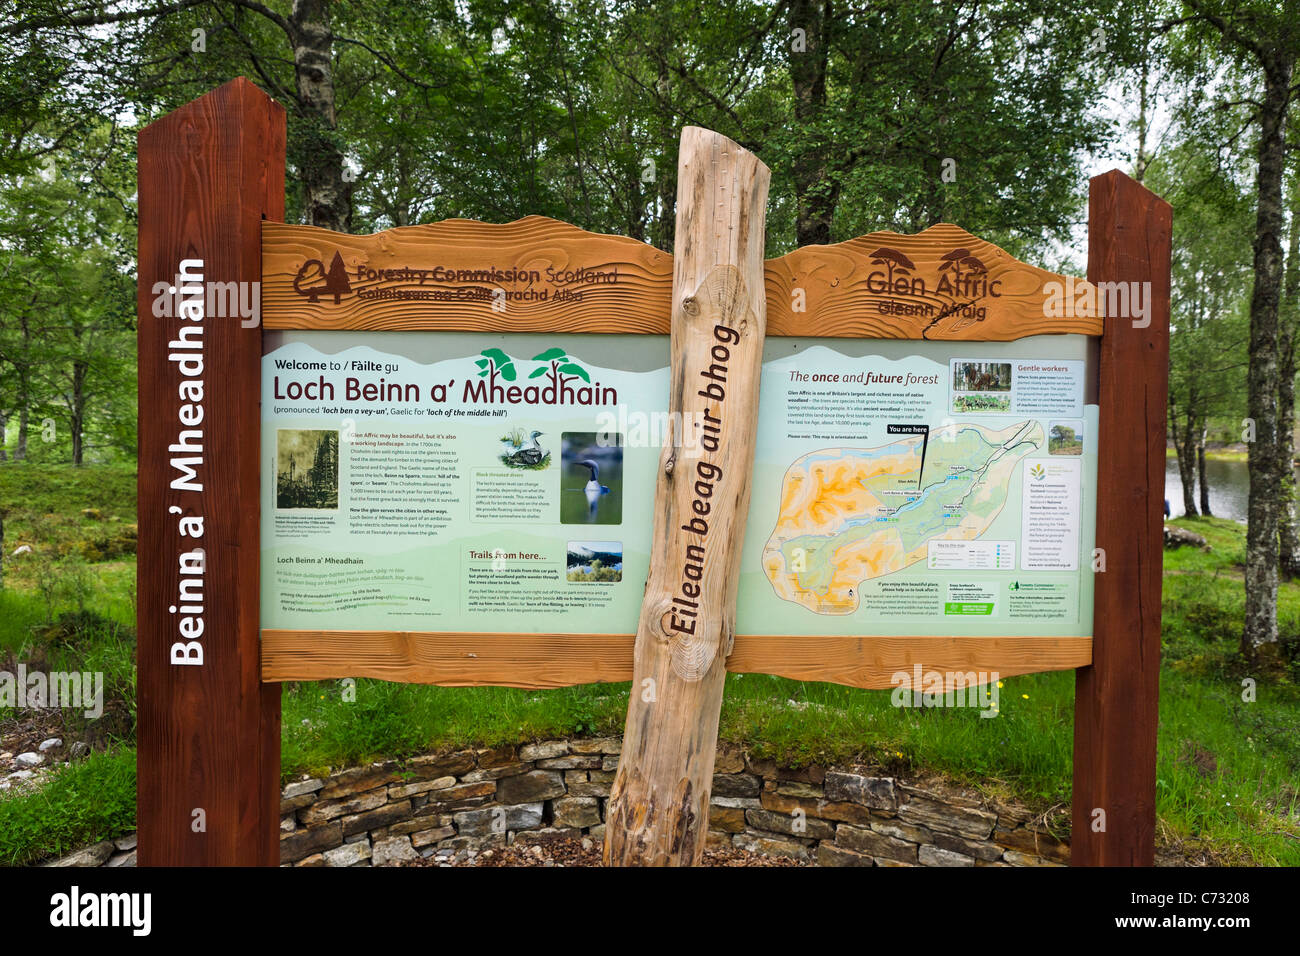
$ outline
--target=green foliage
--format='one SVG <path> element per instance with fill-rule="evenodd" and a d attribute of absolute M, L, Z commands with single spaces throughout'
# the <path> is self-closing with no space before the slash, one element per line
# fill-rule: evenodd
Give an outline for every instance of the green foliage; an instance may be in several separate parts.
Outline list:
<path fill-rule="evenodd" d="M 84 760 L 55 771 L 43 787 L 33 792 L 0 797 L 0 864 L 14 866 L 29 864 L 96 842 L 125 834 L 134 829 L 136 802 L 136 769 L 134 748 L 124 748 L 107 753 L 94 753 Z"/>
<path fill-rule="evenodd" d="M 0 508 L 5 514 L 4 585 L 34 591 L 43 597 L 47 621 L 66 608 L 111 607 L 119 620 L 133 620 L 136 491 L 134 465 L 89 465 L 81 469 L 27 462 L 0 464 Z M 22 554 L 12 554 L 24 544 L 33 550 Z"/>
<path fill-rule="evenodd" d="M 287 685 L 283 698 L 282 774 L 286 780 L 301 772 L 318 773 L 368 760 L 405 757 L 436 748 L 488 747 L 579 732 L 614 733 L 620 730 L 627 706 L 626 692 L 603 684 L 541 692 L 508 688 L 441 688 L 357 679 L 354 701 L 347 700 L 340 682 L 304 682 Z"/>
<path fill-rule="evenodd" d="M 0 445 L 10 457 L 22 453 L 22 413 L 26 411 L 25 453 L 32 461 L 106 460 L 135 451 L 135 285 L 131 270 L 134 224 L 118 193 L 131 191 L 130 178 L 121 161 L 130 159 L 116 143 L 115 131 L 101 126 L 88 131 L 81 150 L 50 155 L 49 175 L 0 176 L 0 245 L 6 249 L 6 267 L 0 271 Z"/>

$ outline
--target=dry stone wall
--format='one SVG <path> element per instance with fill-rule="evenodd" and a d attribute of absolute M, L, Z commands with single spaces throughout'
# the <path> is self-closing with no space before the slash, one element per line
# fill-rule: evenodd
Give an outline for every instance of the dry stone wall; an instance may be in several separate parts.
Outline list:
<path fill-rule="evenodd" d="M 603 840 L 606 806 L 621 750 L 620 738 L 580 738 L 428 755 L 347 769 L 327 777 L 292 781 L 282 790 L 280 834 L 281 861 L 284 866 L 380 866 L 431 857 L 448 862 L 470 858 L 490 847 L 574 839 Z M 749 757 L 744 751 L 724 746 L 717 754 L 711 802 L 709 842 L 826 866 L 1053 866 L 1068 863 L 1068 846 L 1048 833 L 1027 810 L 990 804 L 941 784 L 912 782 L 854 770 L 812 766 L 793 769 Z M 99 844 L 57 862 L 63 865 L 133 865 L 133 841 Z"/>

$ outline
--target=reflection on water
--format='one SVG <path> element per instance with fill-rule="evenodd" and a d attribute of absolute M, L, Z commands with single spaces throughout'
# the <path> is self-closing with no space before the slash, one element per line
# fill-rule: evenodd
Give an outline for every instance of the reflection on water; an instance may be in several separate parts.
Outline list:
<path fill-rule="evenodd" d="M 1214 516 L 1246 522 L 1249 485 L 1248 467 L 1246 461 L 1229 461 L 1209 459 L 1206 463 L 1206 469 L 1211 511 Z M 1176 460 L 1170 457 L 1167 461 L 1165 484 L 1165 496 L 1169 501 L 1172 516 L 1184 515 L 1183 493 Z M 1199 510 L 1199 489 L 1197 489 L 1196 502 Z"/>

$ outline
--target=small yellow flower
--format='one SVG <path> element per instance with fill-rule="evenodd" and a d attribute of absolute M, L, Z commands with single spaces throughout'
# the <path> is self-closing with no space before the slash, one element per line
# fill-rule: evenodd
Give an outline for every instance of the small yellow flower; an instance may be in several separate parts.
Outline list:
<path fill-rule="evenodd" d="M 1029 699 L 1029 695 L 1025 694 L 1022 694 L 1022 698 L 1027 700 Z"/>
<path fill-rule="evenodd" d="M 998 681 L 996 686 L 1000 689 L 1004 686 L 1002 681 Z"/>

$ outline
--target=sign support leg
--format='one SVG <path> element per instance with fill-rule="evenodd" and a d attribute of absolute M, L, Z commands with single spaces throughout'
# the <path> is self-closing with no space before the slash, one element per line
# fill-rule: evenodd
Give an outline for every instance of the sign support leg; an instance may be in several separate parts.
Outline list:
<path fill-rule="evenodd" d="M 259 615 L 259 487 L 261 326 L 240 303 L 260 307 L 261 221 L 284 215 L 285 110 L 241 77 L 159 119 L 140 132 L 138 147 L 139 230 L 138 265 L 139 426 L 138 673 L 137 765 L 138 859 L 141 865 L 278 865 L 280 687 L 260 680 Z"/>
<path fill-rule="evenodd" d="M 1076 672 L 1071 864 L 1148 866 L 1154 863 L 1155 798 L 1163 543 L 1162 532 L 1170 305 L 1171 208 L 1167 203 L 1118 170 L 1090 180 L 1088 281 L 1098 286 L 1098 299 L 1129 304 L 1126 314 L 1108 308 L 1100 344 L 1098 399 L 1100 413 L 1096 545 L 1105 567 L 1095 574 L 1093 664 Z"/>

